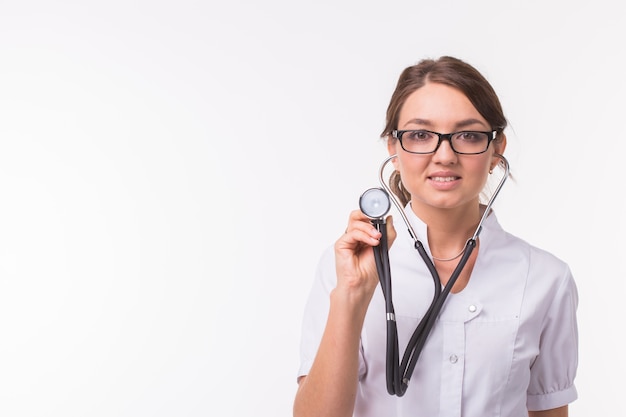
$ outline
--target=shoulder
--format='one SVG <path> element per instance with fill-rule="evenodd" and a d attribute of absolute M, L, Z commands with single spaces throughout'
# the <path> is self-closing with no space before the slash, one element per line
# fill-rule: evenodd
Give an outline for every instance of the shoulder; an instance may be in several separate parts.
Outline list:
<path fill-rule="evenodd" d="M 330 265 L 334 266 L 335 258 L 334 245 L 329 245 L 323 249 L 320 255 L 318 263 L 318 268 L 326 268 Z"/>
<path fill-rule="evenodd" d="M 564 280 L 572 280 L 569 266 L 566 261 L 553 253 L 503 229 L 498 222 L 494 214 L 489 216 L 490 220 L 485 224 L 485 234 L 488 238 L 486 243 L 489 247 L 488 250 L 499 253 L 499 256 L 517 263 L 523 262 L 527 271 L 527 275 L 529 279 L 541 279 L 545 281 L 550 276 L 556 285 L 562 284 Z"/>
<path fill-rule="evenodd" d="M 509 294 L 517 294 L 520 298 L 520 315 L 529 323 L 546 323 L 553 317 L 563 320 L 567 317 L 572 317 L 574 323 L 578 300 L 578 293 L 575 281 L 568 263 L 553 253 L 529 242 L 525 239 L 503 230 L 499 225 L 490 224 L 485 234 L 489 237 L 485 254 L 491 261 L 498 273 L 498 279 L 506 283 L 506 287 Z"/>
<path fill-rule="evenodd" d="M 535 261 L 544 263 L 558 267 L 562 267 L 566 266 L 566 262 L 553 253 L 522 238 L 504 229 L 500 224 L 494 212 L 486 220 L 483 234 L 489 236 L 494 246 L 522 255 L 523 254 L 531 258 Z"/>
<path fill-rule="evenodd" d="M 507 233 L 510 237 L 510 239 L 516 241 L 516 245 L 526 253 L 528 258 L 529 274 L 553 275 L 560 276 L 564 278 L 570 274 L 567 262 L 553 253 L 545 249 L 535 245 L 519 237 Z"/>
<path fill-rule="evenodd" d="M 328 293 L 336 285 L 335 258 L 334 245 L 328 245 L 322 252 L 319 258 L 316 271 L 316 280 Z"/>

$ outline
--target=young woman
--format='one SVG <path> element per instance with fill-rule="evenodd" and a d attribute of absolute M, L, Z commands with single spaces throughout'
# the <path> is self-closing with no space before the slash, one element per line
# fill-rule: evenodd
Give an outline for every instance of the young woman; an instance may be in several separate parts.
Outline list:
<path fill-rule="evenodd" d="M 558 258 L 502 230 L 493 211 L 485 218 L 477 243 L 443 305 L 402 395 L 389 394 L 386 379 L 387 322 L 384 297 L 380 287 L 373 248 L 380 245 L 381 234 L 363 212 L 356 210 L 351 213 L 346 231 L 322 257 L 305 311 L 302 333 L 299 385 L 294 404 L 294 416 L 373 417 L 413 416 L 418 417 L 452 416 L 483 417 L 563 417 L 568 415 L 568 404 L 578 398 L 574 384 L 577 367 L 577 289 L 568 266 Z M 472 66 L 456 58 L 444 57 L 434 60 L 425 60 L 403 70 L 387 110 L 387 123 L 382 135 L 387 141 L 394 169 L 390 181 L 392 190 L 405 207 L 405 214 L 423 245 L 444 287 L 455 269 L 468 239 L 472 237 L 486 208 L 480 197 L 491 173 L 501 162 L 506 146 L 505 128 L 507 123 L 498 98 L 488 81 Z M 387 217 L 387 228 L 400 359 L 414 330 L 426 314 L 433 296 L 433 277 L 415 249 L 414 241 L 405 227 L 394 227 L 391 216 Z"/>

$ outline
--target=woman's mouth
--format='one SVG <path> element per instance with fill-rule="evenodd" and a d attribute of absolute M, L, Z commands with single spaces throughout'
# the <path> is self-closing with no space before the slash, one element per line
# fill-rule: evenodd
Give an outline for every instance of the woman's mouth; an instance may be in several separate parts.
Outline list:
<path fill-rule="evenodd" d="M 431 180 L 437 182 L 450 182 L 459 179 L 459 177 L 451 176 L 447 176 L 443 177 L 430 177 Z"/>

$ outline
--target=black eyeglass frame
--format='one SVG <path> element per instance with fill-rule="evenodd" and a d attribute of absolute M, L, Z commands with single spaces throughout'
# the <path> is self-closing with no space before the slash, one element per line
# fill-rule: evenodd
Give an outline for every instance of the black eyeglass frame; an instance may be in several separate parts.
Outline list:
<path fill-rule="evenodd" d="M 481 154 L 487 151 L 491 142 L 497 137 L 497 130 L 489 131 L 461 131 L 444 134 L 423 129 L 412 129 L 410 130 L 394 130 L 391 132 L 392 136 L 399 141 L 403 150 L 409 153 L 425 155 L 426 154 L 432 154 L 436 152 L 444 139 L 449 141 L 451 149 L 457 154 L 466 155 L 476 155 Z M 402 135 L 407 132 L 424 132 L 434 134 L 438 136 L 438 142 L 434 150 L 429 152 L 418 152 L 406 150 L 402 141 Z M 475 152 L 469 153 L 463 152 L 459 152 L 455 149 L 451 139 L 455 135 L 459 134 L 461 133 L 481 133 L 487 135 L 488 140 L 484 150 L 480 152 Z"/>

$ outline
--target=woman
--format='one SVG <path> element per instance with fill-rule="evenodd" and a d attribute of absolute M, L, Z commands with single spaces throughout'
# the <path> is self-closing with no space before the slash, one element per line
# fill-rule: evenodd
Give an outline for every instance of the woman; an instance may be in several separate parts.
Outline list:
<path fill-rule="evenodd" d="M 386 390 L 386 329 L 384 297 L 380 289 L 373 248 L 380 244 L 381 234 L 360 210 L 352 211 L 345 234 L 323 255 L 304 315 L 298 390 L 294 404 L 294 416 L 377 417 L 405 416 L 534 417 L 567 417 L 569 404 L 577 398 L 574 382 L 577 365 L 577 290 L 568 266 L 556 257 L 502 230 L 493 211 L 485 218 L 476 247 L 454 285 L 421 352 L 405 392 L 401 396 L 391 395 Z M 506 147 L 506 121 L 498 98 L 488 81 L 473 67 L 456 58 L 444 57 L 434 60 L 426 60 L 403 70 L 388 107 L 386 126 L 382 134 L 393 160 L 392 189 L 405 206 L 405 214 L 431 258 L 443 285 L 447 284 L 468 240 L 474 233 L 485 209 L 479 197 Z M 395 229 L 390 215 L 387 222 L 393 283 L 393 299 L 401 354 L 416 326 L 429 308 L 434 288 L 430 272 L 413 247 L 413 240 L 403 226 Z"/>

